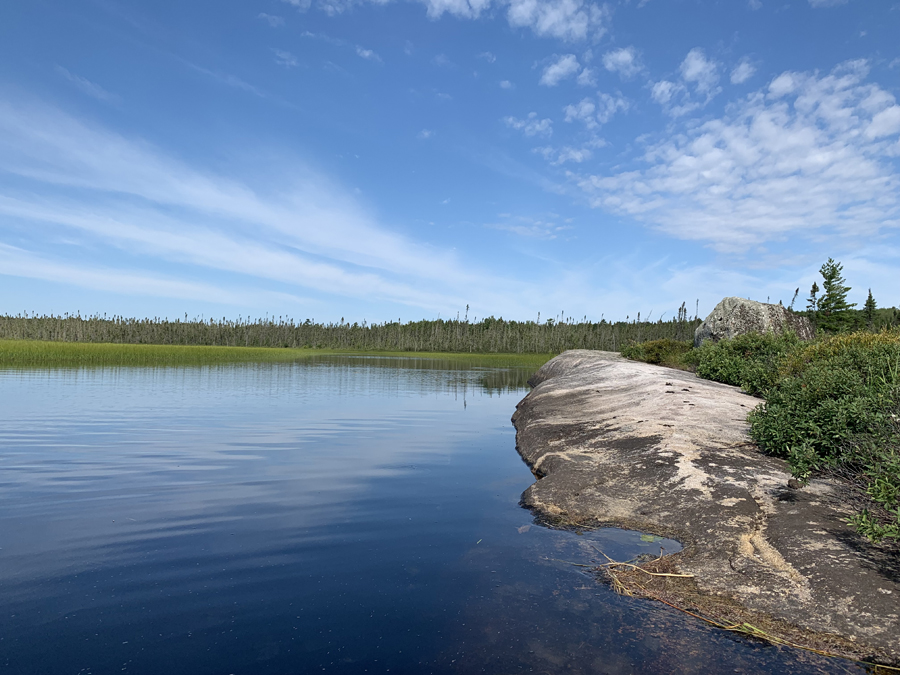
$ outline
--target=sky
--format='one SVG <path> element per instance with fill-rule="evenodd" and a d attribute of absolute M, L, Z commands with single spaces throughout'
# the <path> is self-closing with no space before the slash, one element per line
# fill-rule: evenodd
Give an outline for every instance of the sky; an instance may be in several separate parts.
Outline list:
<path fill-rule="evenodd" d="M 169 317 L 275 317 L 350 322 L 496 316 L 508 318 L 670 319 L 682 303 L 702 318 L 726 295 L 789 304 L 801 309 L 827 258 L 842 262 L 851 301 L 862 305 L 870 288 L 879 306 L 900 306 L 900 0 L 894 0 L 390 0 L 65 0 L 0 4 L 0 314 L 69 313 Z"/>

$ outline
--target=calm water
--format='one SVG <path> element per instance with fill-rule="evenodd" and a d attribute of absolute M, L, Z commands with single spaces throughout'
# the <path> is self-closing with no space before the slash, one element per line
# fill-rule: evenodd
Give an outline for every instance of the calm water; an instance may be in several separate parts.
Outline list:
<path fill-rule="evenodd" d="M 611 529 L 579 534 L 540 528 L 517 501 L 533 478 L 516 453 L 510 415 L 527 389 L 523 370 L 471 368 L 453 362 L 333 356 L 299 364 L 197 368 L 0 371 L 0 673 L 286 674 L 291 673 L 607 673 L 858 672 L 849 664 L 745 641 L 684 620 L 662 605 L 619 598 L 574 563 L 595 561 L 598 547 L 617 560 L 677 546 L 676 542 L 642 540 L 640 534 Z"/>

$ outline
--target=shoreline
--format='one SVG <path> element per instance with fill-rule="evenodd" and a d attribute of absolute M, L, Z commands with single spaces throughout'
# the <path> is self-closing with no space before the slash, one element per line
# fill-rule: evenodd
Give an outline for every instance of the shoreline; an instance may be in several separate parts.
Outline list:
<path fill-rule="evenodd" d="M 848 658 L 900 665 L 900 557 L 894 544 L 872 545 L 843 521 L 850 514 L 844 486 L 836 480 L 814 479 L 804 490 L 789 489 L 790 472 L 785 461 L 762 454 L 749 439 L 746 416 L 760 401 L 734 387 L 703 380 L 687 372 L 627 360 L 614 353 L 573 349 L 544 364 L 531 380 L 534 389 L 518 404 L 513 420 L 519 453 L 538 480 L 523 493 L 522 504 L 551 522 L 584 526 L 614 525 L 678 539 L 684 550 L 650 563 L 658 573 L 689 574 L 691 578 L 651 577 L 653 584 L 636 582 L 645 571 L 621 578 L 648 591 L 642 595 L 722 619 L 723 625 L 751 623 L 771 637 Z"/>

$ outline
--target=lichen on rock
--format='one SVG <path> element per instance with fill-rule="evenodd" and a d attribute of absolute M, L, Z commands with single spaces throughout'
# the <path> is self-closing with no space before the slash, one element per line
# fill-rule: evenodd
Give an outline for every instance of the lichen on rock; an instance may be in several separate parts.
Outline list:
<path fill-rule="evenodd" d="M 670 560 L 679 573 L 691 574 L 695 593 L 707 597 L 726 597 L 737 606 L 811 633 L 833 636 L 833 644 L 856 645 L 841 652 L 853 656 L 876 655 L 885 660 L 900 663 L 900 555 L 889 544 L 873 544 L 856 533 L 845 521 L 854 509 L 845 500 L 845 486 L 836 480 L 814 479 L 803 490 L 789 488 L 790 470 L 783 460 L 765 455 L 749 440 L 746 416 L 760 401 L 731 386 L 703 380 L 687 372 L 627 360 L 614 353 L 573 349 L 549 361 L 530 381 L 534 388 L 519 404 L 513 417 L 518 451 L 539 479 L 523 493 L 522 503 L 548 519 L 581 524 L 614 525 L 679 539 L 685 548 Z"/>
<path fill-rule="evenodd" d="M 779 304 L 769 304 L 736 297 L 727 297 L 721 300 L 695 331 L 694 344 L 696 348 L 706 341 L 716 342 L 723 339 L 730 339 L 750 332 L 779 334 L 789 330 L 794 332 L 801 340 L 811 340 L 815 336 L 815 332 L 809 320 L 805 317 L 798 315 Z"/>

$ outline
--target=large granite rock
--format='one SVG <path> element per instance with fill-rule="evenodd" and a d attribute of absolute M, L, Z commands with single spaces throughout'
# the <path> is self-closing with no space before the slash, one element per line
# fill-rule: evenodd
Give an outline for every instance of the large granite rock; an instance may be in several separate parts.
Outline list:
<path fill-rule="evenodd" d="M 790 330 L 794 332 L 803 340 L 810 340 L 815 336 L 815 332 L 809 320 L 788 310 L 781 305 L 768 304 L 736 297 L 725 297 L 695 331 L 694 344 L 698 348 L 704 341 L 711 340 L 715 342 L 724 339 L 730 339 L 743 334 L 752 332 L 763 333 L 773 332 L 777 334 Z"/>
<path fill-rule="evenodd" d="M 546 363 L 531 380 L 534 388 L 518 405 L 513 417 L 518 451 L 539 479 L 523 494 L 522 503 L 545 517 L 575 524 L 612 524 L 678 539 L 685 549 L 669 558 L 680 573 L 694 574 L 699 592 L 713 598 L 724 595 L 746 608 L 816 634 L 841 637 L 858 646 L 842 653 L 880 652 L 883 658 L 900 663 L 900 554 L 895 546 L 870 544 L 845 522 L 855 509 L 847 500 L 846 486 L 833 480 L 813 479 L 805 489 L 789 489 L 790 470 L 784 461 L 761 453 L 748 437 L 747 414 L 761 401 L 733 387 L 704 380 L 686 372 L 627 360 L 614 353 L 572 349 Z"/>

